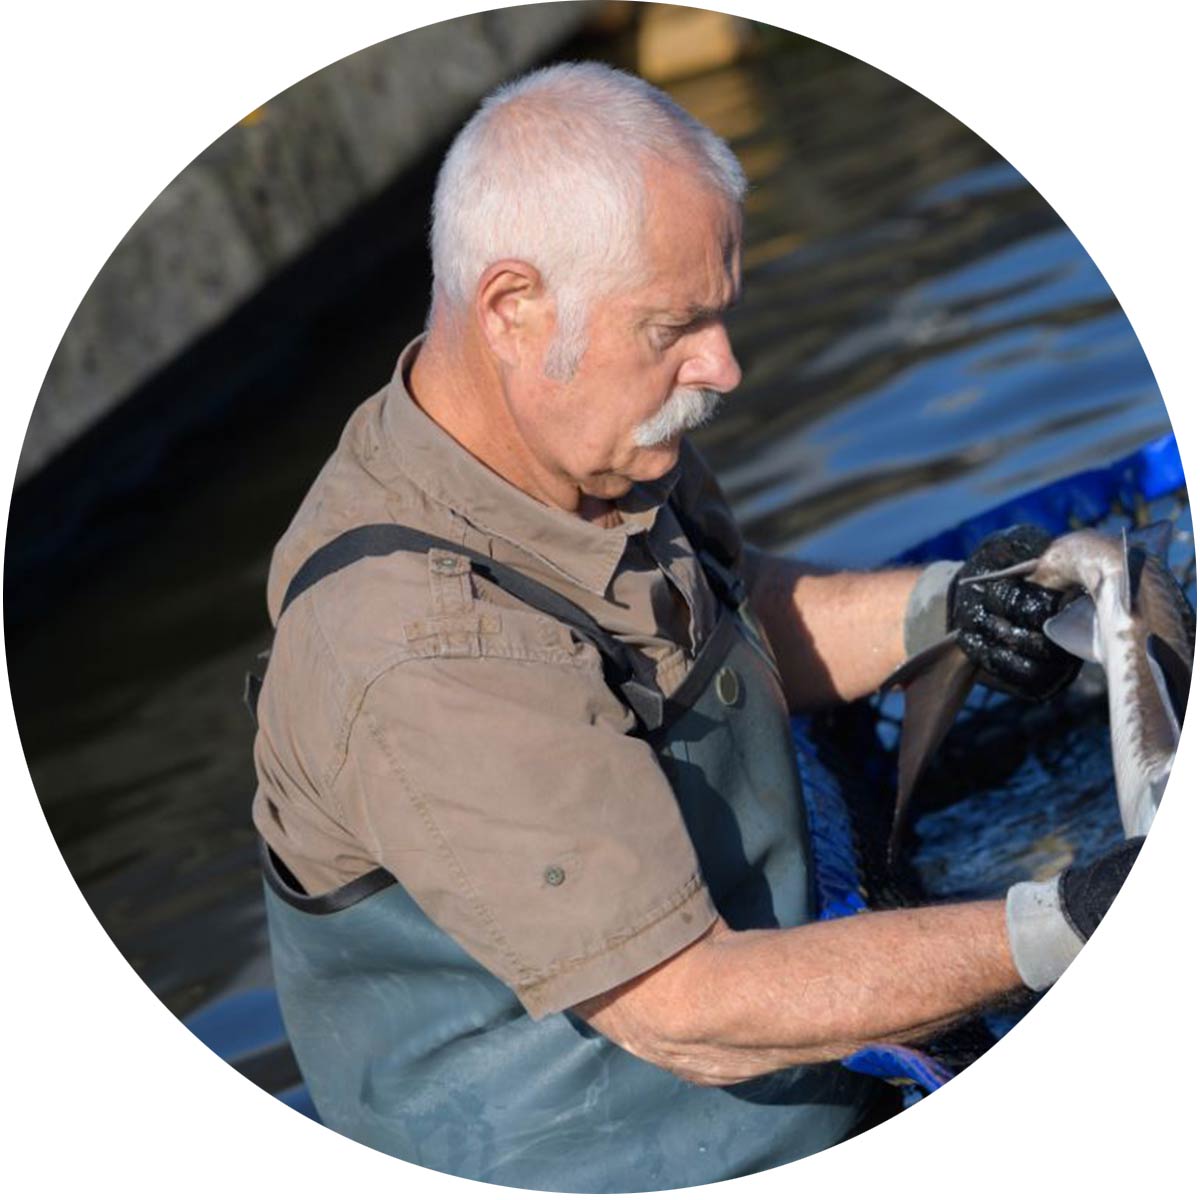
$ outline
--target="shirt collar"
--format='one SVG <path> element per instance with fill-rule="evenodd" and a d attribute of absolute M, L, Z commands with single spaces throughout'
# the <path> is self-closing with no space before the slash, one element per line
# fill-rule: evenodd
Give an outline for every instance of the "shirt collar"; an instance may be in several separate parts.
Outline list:
<path fill-rule="evenodd" d="M 551 507 L 517 489 L 469 453 L 418 407 L 407 386 L 407 375 L 423 340 L 420 336 L 405 346 L 385 395 L 381 420 L 388 461 L 418 488 L 486 534 L 499 538 L 540 560 L 569 581 L 597 595 L 605 595 L 631 535 L 652 529 L 679 476 L 679 464 L 660 480 L 637 484 L 615 504 L 625 518 L 620 526 L 607 530 L 568 512 Z"/>

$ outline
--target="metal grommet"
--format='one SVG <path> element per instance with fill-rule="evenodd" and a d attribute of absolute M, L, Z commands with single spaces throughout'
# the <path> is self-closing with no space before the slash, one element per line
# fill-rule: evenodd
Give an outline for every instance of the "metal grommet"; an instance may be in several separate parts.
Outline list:
<path fill-rule="evenodd" d="M 561 867 L 555 866 L 547 867 L 544 873 L 544 880 L 548 885 L 556 887 L 561 885 L 565 880 L 565 872 Z"/>
<path fill-rule="evenodd" d="M 715 680 L 715 688 L 717 696 L 721 703 L 727 706 L 733 706 L 738 701 L 740 694 L 740 681 L 736 671 L 725 665 L 717 673 Z"/>

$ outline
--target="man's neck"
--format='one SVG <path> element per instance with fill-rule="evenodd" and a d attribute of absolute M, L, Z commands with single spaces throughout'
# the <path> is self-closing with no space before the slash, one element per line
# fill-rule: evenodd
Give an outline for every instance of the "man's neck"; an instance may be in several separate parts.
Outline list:
<path fill-rule="evenodd" d="M 579 517 L 602 528 L 616 528 L 624 523 L 624 516 L 613 500 L 580 495 L 576 512 Z"/>
<path fill-rule="evenodd" d="M 432 331 L 422 343 L 405 381 L 410 395 L 426 415 L 475 458 L 519 490 L 549 506 L 577 513 L 581 518 L 609 529 L 622 523 L 622 516 L 612 501 L 584 496 L 575 485 L 545 470 L 531 454 L 515 426 L 503 395 L 503 387 L 493 365 L 465 339 L 450 347 L 446 338 Z"/>

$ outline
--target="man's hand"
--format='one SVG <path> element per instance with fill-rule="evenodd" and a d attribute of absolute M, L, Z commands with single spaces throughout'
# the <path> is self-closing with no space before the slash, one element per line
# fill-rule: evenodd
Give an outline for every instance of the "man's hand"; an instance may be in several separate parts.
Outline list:
<path fill-rule="evenodd" d="M 1044 990 L 1054 982 L 1096 929 L 1126 879 L 1145 839 L 1141 837 L 1126 841 L 1087 866 L 1071 866 L 1049 881 L 1019 883 L 1009 889 L 1006 904 L 1006 920 L 1013 959 L 1025 984 L 1034 991 Z"/>
<path fill-rule="evenodd" d="M 1077 675 L 1081 662 L 1050 641 L 1042 631 L 1044 622 L 1061 608 L 1065 595 L 1017 578 L 962 584 L 956 581 L 998 570 L 1039 556 L 1051 540 L 1046 532 L 1035 525 L 1019 525 L 994 533 L 981 542 L 956 575 L 948 596 L 948 629 L 958 631 L 958 643 L 966 654 L 984 673 L 985 685 L 1030 700 L 1044 700 L 1065 688 Z"/>

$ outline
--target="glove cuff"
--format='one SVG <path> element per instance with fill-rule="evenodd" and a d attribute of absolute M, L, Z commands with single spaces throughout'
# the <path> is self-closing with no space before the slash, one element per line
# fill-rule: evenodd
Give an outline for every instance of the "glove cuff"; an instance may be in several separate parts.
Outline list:
<path fill-rule="evenodd" d="M 1034 991 L 1043 991 L 1054 983 L 1079 952 L 1084 943 L 1069 921 L 1062 906 L 1059 876 L 1043 882 L 1023 882 L 1013 885 L 1006 895 L 1006 922 L 1011 952 L 1017 970 L 1027 987 Z"/>
<path fill-rule="evenodd" d="M 903 633 L 906 657 L 912 657 L 946 636 L 948 629 L 948 600 L 950 588 L 961 566 L 962 562 L 938 561 L 927 565 L 916 580 L 906 608 Z"/>

